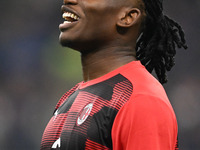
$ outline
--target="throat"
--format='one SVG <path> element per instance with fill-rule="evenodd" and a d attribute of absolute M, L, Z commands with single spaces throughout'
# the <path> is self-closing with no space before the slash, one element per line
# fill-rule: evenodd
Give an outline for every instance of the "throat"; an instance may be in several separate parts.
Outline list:
<path fill-rule="evenodd" d="M 126 64 L 132 61 L 135 61 L 136 59 L 135 55 L 133 50 L 129 52 L 124 51 L 120 52 L 116 52 L 116 51 L 111 53 L 111 51 L 105 53 L 102 49 L 102 51 L 93 53 L 83 54 L 81 56 L 82 61 L 83 77 L 84 81 L 87 82 L 87 81 L 95 79 L 104 75 Z"/>

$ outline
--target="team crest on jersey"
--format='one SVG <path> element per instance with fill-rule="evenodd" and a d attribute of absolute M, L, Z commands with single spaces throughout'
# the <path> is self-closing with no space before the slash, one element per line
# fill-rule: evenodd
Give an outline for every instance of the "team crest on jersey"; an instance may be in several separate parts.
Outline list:
<path fill-rule="evenodd" d="M 89 104 L 83 108 L 79 115 L 77 120 L 77 124 L 78 126 L 82 124 L 88 117 L 92 109 L 93 105 L 93 103 L 91 103 Z"/>

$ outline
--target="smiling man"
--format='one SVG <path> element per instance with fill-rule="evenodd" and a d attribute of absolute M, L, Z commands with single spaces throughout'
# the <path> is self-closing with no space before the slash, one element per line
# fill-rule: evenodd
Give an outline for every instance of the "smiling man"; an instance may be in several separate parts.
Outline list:
<path fill-rule="evenodd" d="M 174 21 L 163 14 L 162 0 L 64 0 L 62 8 L 64 21 L 59 27 L 61 32 L 60 37 L 60 43 L 64 46 L 69 47 L 80 52 L 81 54 L 83 73 L 83 81 L 79 83 L 63 95 L 57 104 L 53 115 L 44 132 L 41 145 L 41 150 L 91 150 L 95 149 L 132 150 L 173 150 L 178 149 L 177 144 L 177 124 L 175 115 L 173 109 L 161 84 L 167 82 L 166 73 L 173 67 L 176 48 L 187 48 L 185 43 L 184 34 L 180 26 Z M 154 69 L 159 81 L 150 74 Z"/>

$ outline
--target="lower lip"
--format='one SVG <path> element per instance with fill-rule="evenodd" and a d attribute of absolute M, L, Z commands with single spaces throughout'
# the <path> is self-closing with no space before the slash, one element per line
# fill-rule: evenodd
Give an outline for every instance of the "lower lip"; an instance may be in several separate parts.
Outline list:
<path fill-rule="evenodd" d="M 69 28 L 78 23 L 78 21 L 71 22 L 65 21 L 63 23 L 59 25 L 59 28 L 61 31 Z"/>

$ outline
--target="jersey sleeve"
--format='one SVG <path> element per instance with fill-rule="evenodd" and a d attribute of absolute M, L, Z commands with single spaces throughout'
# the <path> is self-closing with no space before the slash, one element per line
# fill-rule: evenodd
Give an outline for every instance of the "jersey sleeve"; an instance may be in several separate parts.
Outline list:
<path fill-rule="evenodd" d="M 113 124 L 112 131 L 113 150 L 175 150 L 177 135 L 177 124 L 175 115 L 171 106 L 162 100 L 156 97 L 145 95 L 138 95 L 133 97 L 121 108 L 116 117 Z"/>

